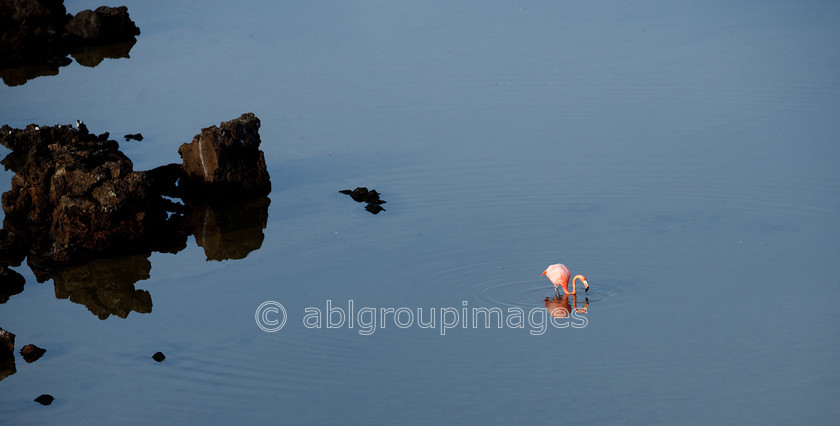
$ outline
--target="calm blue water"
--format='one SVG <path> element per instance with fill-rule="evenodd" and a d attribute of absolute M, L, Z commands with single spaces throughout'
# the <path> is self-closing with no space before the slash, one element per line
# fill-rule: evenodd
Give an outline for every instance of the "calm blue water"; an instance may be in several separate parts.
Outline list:
<path fill-rule="evenodd" d="M 836 401 L 840 386 L 840 288 L 835 265 L 840 248 L 840 173 L 837 168 L 840 100 L 840 6 L 832 2 L 664 2 L 658 3 L 580 2 L 202 2 L 201 7 L 162 1 L 124 2 L 142 32 L 128 59 L 107 59 L 94 69 L 76 63 L 17 87 L 0 86 L 0 121 L 16 127 L 85 121 L 92 132 L 143 133 L 144 141 L 122 144 L 138 170 L 180 160 L 176 149 L 203 128 L 253 111 L 262 121 L 261 136 L 273 186 L 263 242 L 242 260 L 210 261 L 192 237 L 185 251 L 150 256 L 147 277 L 133 284 L 152 297 L 152 312 L 100 318 L 49 281 L 39 284 L 26 266 L 14 268 L 28 279 L 24 291 L 0 306 L 0 326 L 17 334 L 17 348 L 32 342 L 48 352 L 32 365 L 17 358 L 17 373 L 0 382 L 0 416 L 8 423 L 352 423 L 695 423 L 834 423 L 840 414 Z M 528 314 L 554 292 L 540 272 L 558 261 L 587 276 L 592 288 L 586 313 L 559 321 L 561 329 Z M 523 310 L 523 328 L 441 328 L 444 320 L 477 307 Z M 355 311 L 395 309 L 372 329 L 369 314 L 354 315 L 355 325 L 327 329 L 327 302 L 347 313 L 352 299 Z M 287 321 L 283 330 L 270 334 L 257 327 L 254 310 L 266 300 L 283 304 Z M 388 210 L 374 217 L 338 190 L 360 186 L 378 189 Z M 438 313 L 436 328 L 420 328 L 417 310 Z M 321 311 L 321 329 L 305 327 L 308 307 Z M 66 1 L 69 13 L 102 4 L 95 1 Z M 44 392 L 57 398 L 48 408 L 31 401 Z M 3 172 L 0 189 L 8 191 L 11 172 Z M 159 365 L 150 358 L 158 350 L 168 357 Z"/>

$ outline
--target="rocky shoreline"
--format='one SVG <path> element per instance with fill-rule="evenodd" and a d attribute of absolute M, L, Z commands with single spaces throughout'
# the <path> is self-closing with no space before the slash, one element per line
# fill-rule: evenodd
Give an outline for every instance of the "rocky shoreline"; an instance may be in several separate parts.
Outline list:
<path fill-rule="evenodd" d="M 177 252 L 185 247 L 187 238 L 201 221 L 203 227 L 201 241 L 205 241 L 207 218 L 212 206 L 240 200 L 259 199 L 258 207 L 264 207 L 266 214 L 255 218 L 264 228 L 271 185 L 263 154 L 260 149 L 259 120 L 253 113 L 246 113 L 236 119 L 203 129 L 190 143 L 180 146 L 182 162 L 165 165 L 146 171 L 134 171 L 132 161 L 120 151 L 118 142 L 109 139 L 109 133 L 91 134 L 84 124 L 44 126 L 32 124 L 23 129 L 14 129 L 6 125 L 0 128 L 0 143 L 12 151 L 2 163 L 15 172 L 10 190 L 2 195 L 2 206 L 6 216 L 0 235 L 0 263 L 7 265 L 19 265 L 25 257 L 34 269 L 48 271 L 85 262 L 104 253 L 109 255 L 159 252 Z"/>
<path fill-rule="evenodd" d="M 72 62 L 67 55 L 71 55 L 82 65 L 95 66 L 106 57 L 126 57 L 141 31 L 131 19 L 125 6 L 113 7 L 101 6 L 93 10 L 83 10 L 74 15 L 68 14 L 62 0 L 0 0 L 0 76 L 8 86 L 20 85 L 32 78 L 42 75 L 53 75 L 58 73 L 58 68 Z"/>

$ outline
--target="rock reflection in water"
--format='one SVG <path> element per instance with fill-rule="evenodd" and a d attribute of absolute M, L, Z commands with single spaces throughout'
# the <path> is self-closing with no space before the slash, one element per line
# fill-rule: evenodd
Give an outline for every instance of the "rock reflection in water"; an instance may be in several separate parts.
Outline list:
<path fill-rule="evenodd" d="M 72 64 L 72 60 L 68 58 L 61 58 L 38 64 L 27 64 L 0 69 L 0 77 L 6 85 L 11 87 L 22 85 L 28 81 L 38 77 L 59 75 L 59 68 Z M 130 58 L 129 52 L 136 43 L 136 39 L 129 40 L 105 45 L 92 45 L 76 47 L 69 55 L 81 65 L 87 67 L 96 67 L 105 59 L 113 59 Z"/>
<path fill-rule="evenodd" d="M 31 64 L 21 65 L 0 69 L 0 77 L 6 85 L 11 87 L 23 85 L 28 81 L 41 76 L 54 76 L 59 74 L 59 68 L 73 63 L 69 58 L 61 58 L 40 64 Z"/>
<path fill-rule="evenodd" d="M 146 255 L 132 255 L 113 258 L 96 259 L 82 265 L 68 267 L 48 274 L 40 274 L 36 271 L 36 277 L 40 283 L 51 277 L 54 282 L 56 298 L 61 299 L 68 299 L 72 302 L 86 306 L 91 313 L 104 320 L 111 315 L 126 319 L 131 311 L 142 313 L 152 313 L 152 300 L 149 291 L 134 288 L 136 282 L 150 278 L 151 264 Z"/>
<path fill-rule="evenodd" d="M 260 248 L 264 239 L 263 231 L 267 225 L 270 200 L 268 197 L 259 197 L 250 200 L 224 203 L 186 202 L 189 212 L 187 222 L 193 233 L 197 244 L 204 249 L 205 255 L 208 261 L 212 260 L 219 261 L 231 259 L 243 259 L 250 253 Z"/>
<path fill-rule="evenodd" d="M 81 65 L 88 67 L 96 67 L 106 58 L 111 59 L 130 58 L 129 53 L 131 49 L 136 43 L 136 39 L 133 38 L 129 40 L 103 45 L 90 45 L 77 47 L 71 52 L 71 56 Z"/>
<path fill-rule="evenodd" d="M 151 313 L 153 305 L 151 294 L 146 290 L 135 288 L 136 283 L 150 278 L 151 265 L 149 253 L 107 258 L 97 258 L 80 265 L 64 267 L 50 271 L 41 270 L 30 264 L 38 283 L 53 279 L 56 297 L 86 306 L 89 311 L 104 321 L 111 315 L 126 319 L 131 312 Z M 242 259 L 252 252 L 260 248 L 264 239 L 263 231 L 267 225 L 270 200 L 267 196 L 223 204 L 188 202 L 187 213 L 188 228 L 199 246 L 203 248 L 208 261 L 212 260 L 219 261 L 233 259 Z M 175 253 L 186 247 L 174 245 L 170 252 Z M 21 276 L 20 291 L 10 293 L 6 298 L 23 290 L 23 281 Z"/>
<path fill-rule="evenodd" d="M 7 302 L 11 296 L 21 293 L 24 289 L 25 279 L 20 274 L 4 265 L 0 265 L 0 304 Z"/>
<path fill-rule="evenodd" d="M 36 266 L 29 265 L 40 283 L 53 279 L 56 297 L 86 306 L 89 311 L 103 320 L 113 315 L 125 319 L 133 311 L 139 313 L 151 313 L 153 304 L 150 293 L 146 290 L 135 288 L 136 283 L 150 278 L 151 264 L 149 260 L 150 253 L 106 258 L 97 258 L 80 265 L 59 268 L 51 271 L 41 270 Z M 242 259 L 252 252 L 260 248 L 264 239 L 264 230 L 267 225 L 270 200 L 267 196 L 248 200 L 214 204 L 192 201 L 187 204 L 187 226 L 199 246 L 203 248 L 207 259 L 218 261 L 233 259 Z M 10 269 L 2 266 L 2 271 L 8 271 L 8 280 L 0 276 L 0 303 L 4 303 L 10 296 L 23 292 L 23 277 Z M 169 252 L 175 253 L 185 248 L 185 244 L 170 245 Z M 6 226 L 1 232 L 8 236 L 10 227 Z M 18 266 L 22 259 L 15 259 Z"/>

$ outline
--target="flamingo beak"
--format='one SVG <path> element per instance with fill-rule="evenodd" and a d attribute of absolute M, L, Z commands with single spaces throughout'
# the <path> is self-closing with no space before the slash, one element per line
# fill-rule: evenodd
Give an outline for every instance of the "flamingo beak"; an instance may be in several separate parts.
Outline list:
<path fill-rule="evenodd" d="M 584 285 L 585 289 L 585 292 L 588 292 L 589 288 L 588 282 L 585 280 L 583 280 Z"/>

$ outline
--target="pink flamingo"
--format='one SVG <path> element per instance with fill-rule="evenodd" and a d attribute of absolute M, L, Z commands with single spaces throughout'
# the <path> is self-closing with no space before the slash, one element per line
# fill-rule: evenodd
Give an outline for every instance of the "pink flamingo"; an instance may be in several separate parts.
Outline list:
<path fill-rule="evenodd" d="M 558 287 L 562 286 L 565 294 L 576 294 L 576 282 L 579 278 L 584 285 L 585 292 L 588 292 L 589 286 L 585 276 L 581 275 L 576 275 L 572 281 L 572 288 L 571 293 L 568 289 L 570 274 L 569 268 L 562 264 L 554 264 L 547 267 L 547 268 L 541 275 L 546 276 L 555 285 L 555 294 L 559 294 Z"/>

